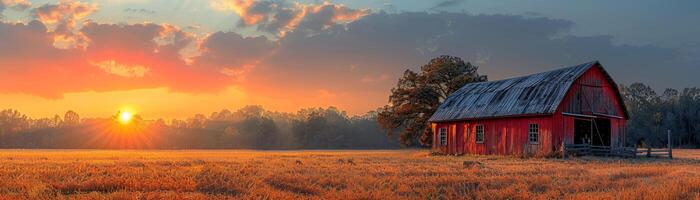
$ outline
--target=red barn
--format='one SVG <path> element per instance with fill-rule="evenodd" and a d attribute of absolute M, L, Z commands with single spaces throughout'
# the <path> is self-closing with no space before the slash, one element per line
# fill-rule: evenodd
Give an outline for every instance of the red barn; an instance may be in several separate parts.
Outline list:
<path fill-rule="evenodd" d="M 628 115 L 617 85 L 598 61 L 531 75 L 502 80 L 467 84 L 449 96 L 430 119 L 433 132 L 433 151 L 449 154 L 465 154 L 538 155 L 550 155 L 560 152 L 563 144 L 580 144 L 584 143 L 601 146 L 622 147 L 625 141 L 625 126 Z"/>

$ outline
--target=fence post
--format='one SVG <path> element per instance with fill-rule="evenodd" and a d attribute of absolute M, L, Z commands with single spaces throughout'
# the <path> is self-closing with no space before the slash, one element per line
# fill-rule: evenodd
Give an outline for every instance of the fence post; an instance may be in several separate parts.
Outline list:
<path fill-rule="evenodd" d="M 647 157 L 651 157 L 651 147 L 648 147 L 647 152 L 646 158 Z"/>
<path fill-rule="evenodd" d="M 565 147 L 565 143 L 566 142 L 562 141 L 562 158 L 565 159 L 567 154 L 566 145 Z"/>
<path fill-rule="evenodd" d="M 667 130 L 668 142 L 668 154 L 670 159 L 673 159 L 672 152 L 672 148 L 671 135 L 671 131 L 669 130 Z"/>

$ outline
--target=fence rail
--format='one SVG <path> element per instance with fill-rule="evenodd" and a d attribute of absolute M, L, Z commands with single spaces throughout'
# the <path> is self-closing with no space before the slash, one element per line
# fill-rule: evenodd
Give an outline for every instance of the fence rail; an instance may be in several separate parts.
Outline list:
<path fill-rule="evenodd" d="M 645 149 L 641 149 L 634 147 L 622 147 L 600 146 L 593 145 L 587 144 L 563 144 L 563 157 L 572 156 L 611 156 L 633 158 L 642 156 L 645 157 L 664 157 L 673 158 L 671 148 L 663 149 L 653 149 L 649 148 Z"/>
<path fill-rule="evenodd" d="M 645 149 L 642 149 L 636 152 L 639 156 L 652 157 L 664 157 L 673 158 L 672 154 L 672 150 L 670 148 L 666 149 L 654 149 L 649 148 Z"/>

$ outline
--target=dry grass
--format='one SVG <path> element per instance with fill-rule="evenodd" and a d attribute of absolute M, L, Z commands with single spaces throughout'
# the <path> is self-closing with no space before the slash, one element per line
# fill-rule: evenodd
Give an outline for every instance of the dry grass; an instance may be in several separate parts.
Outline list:
<path fill-rule="evenodd" d="M 175 151 L 80 151 L 0 150 L 0 199 L 254 199 L 620 199 L 700 199 L 700 150 L 673 150 L 678 159 L 636 159 L 582 158 L 566 160 L 554 159 L 526 159 L 492 156 L 432 156 L 426 151 Z"/>

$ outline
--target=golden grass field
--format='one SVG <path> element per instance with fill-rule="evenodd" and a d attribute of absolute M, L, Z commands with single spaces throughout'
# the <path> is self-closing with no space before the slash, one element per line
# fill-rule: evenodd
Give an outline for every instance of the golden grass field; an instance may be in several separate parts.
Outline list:
<path fill-rule="evenodd" d="M 432 156 L 428 151 L 418 150 L 374 151 L 134 151 L 70 150 L 1 150 L 0 155 L 0 199 L 262 199 L 700 199 L 700 150 L 673 150 L 677 159 L 645 159 L 577 158 L 569 160 L 537 158 L 526 159 L 496 156 Z"/>

